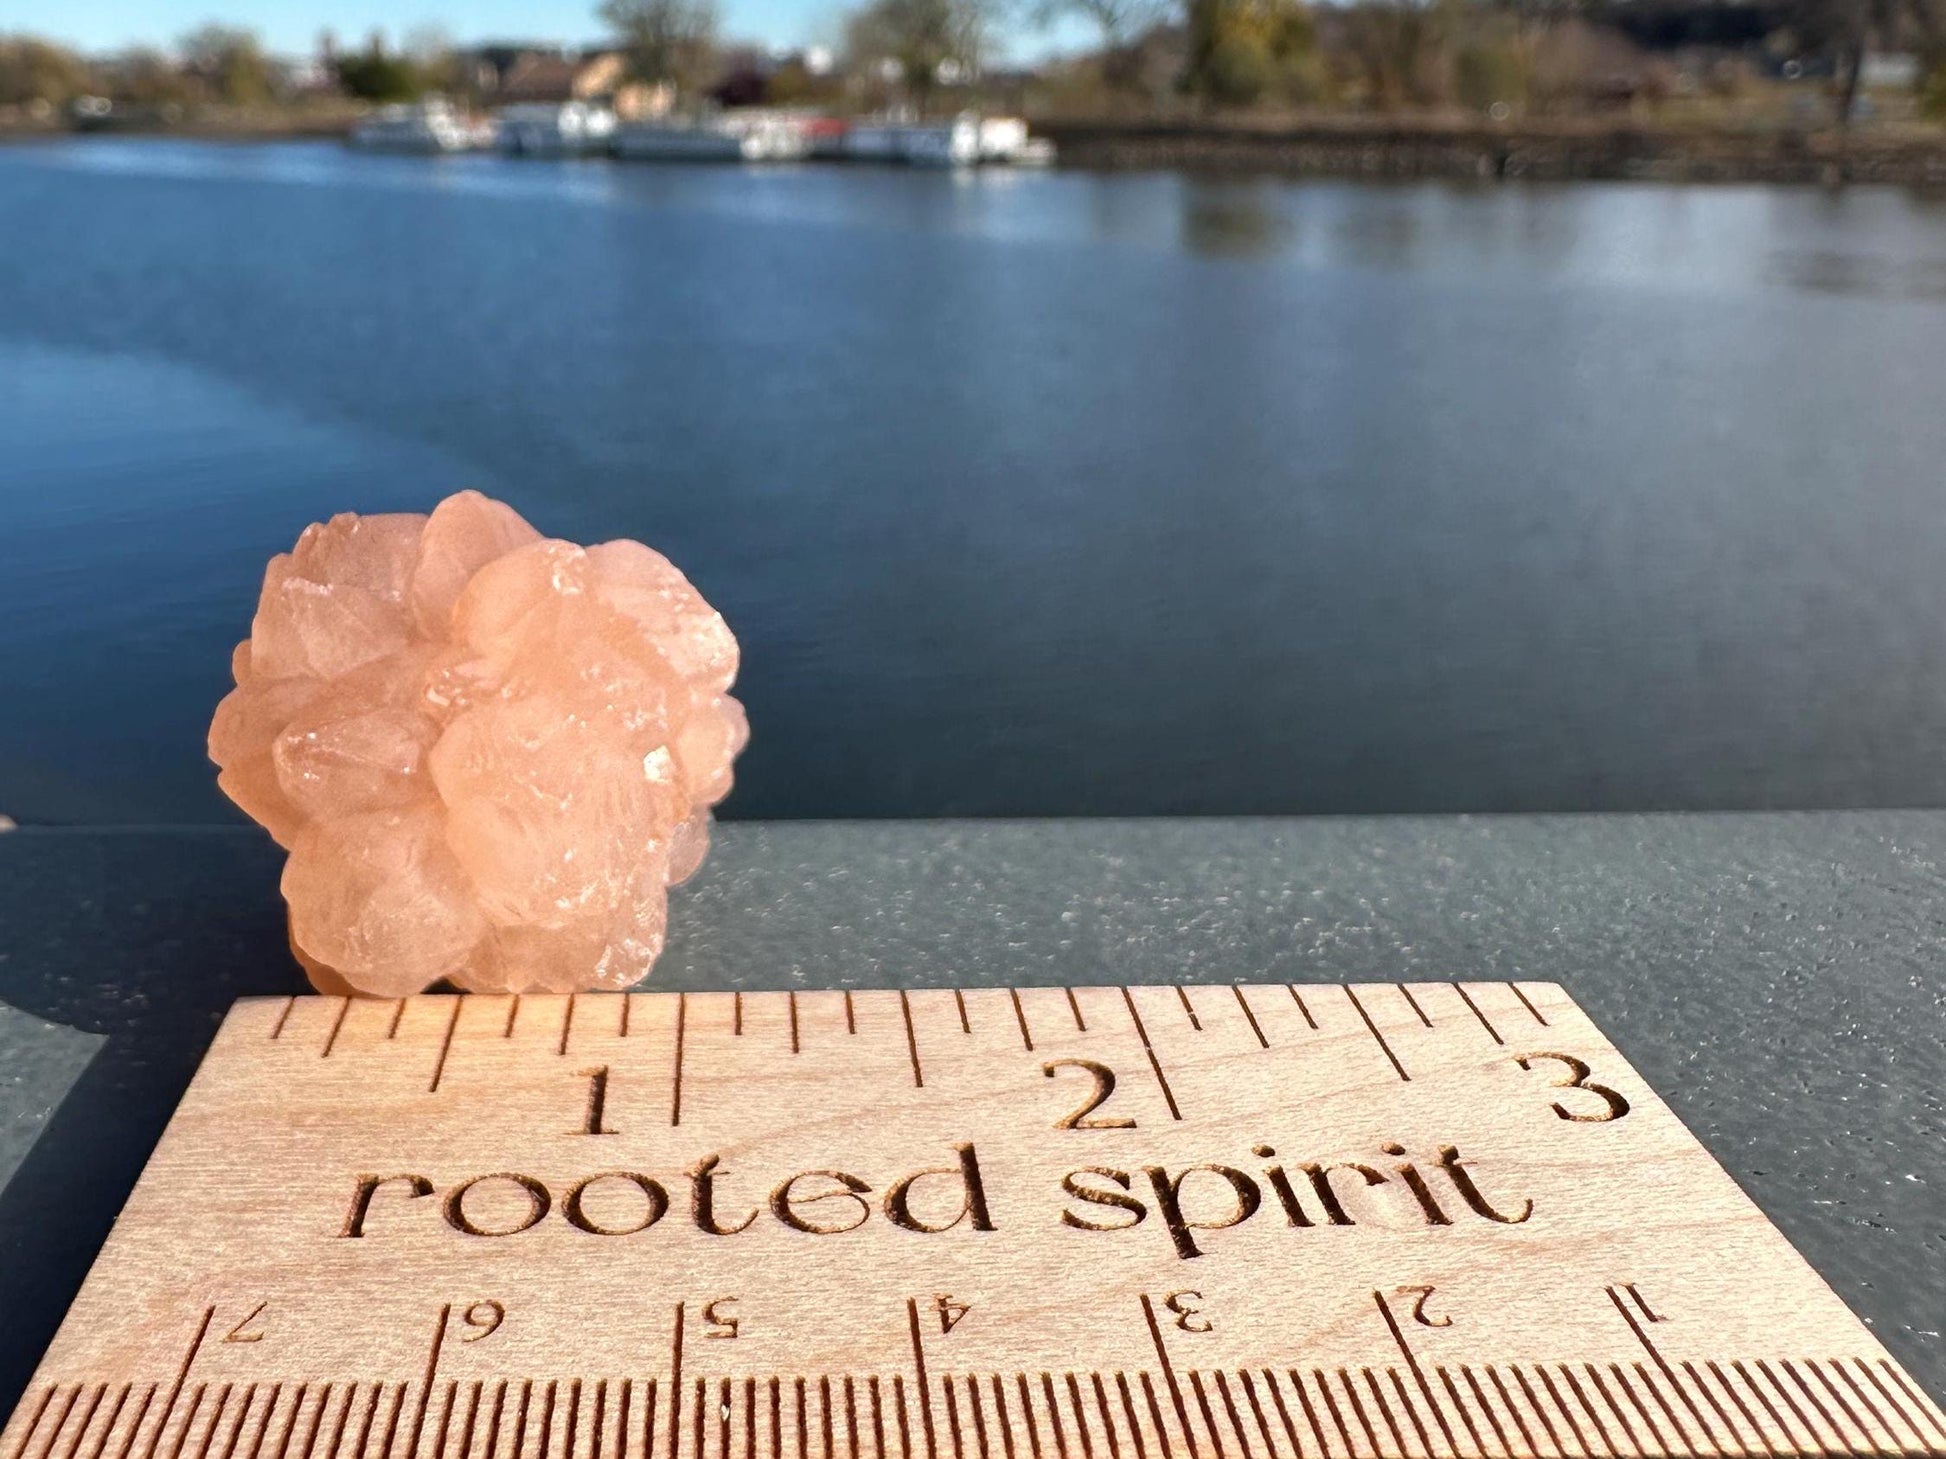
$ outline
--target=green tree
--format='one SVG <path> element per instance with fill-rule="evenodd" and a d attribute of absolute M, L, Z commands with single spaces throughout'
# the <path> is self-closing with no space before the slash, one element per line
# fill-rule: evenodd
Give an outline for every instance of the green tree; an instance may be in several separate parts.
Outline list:
<path fill-rule="evenodd" d="M 419 66 L 408 56 L 387 52 L 382 35 L 374 32 L 363 51 L 339 56 L 334 63 L 339 83 L 350 96 L 380 104 L 415 100 L 427 91 L 426 79 Z"/>
<path fill-rule="evenodd" d="M 716 0 L 602 0 L 598 13 L 601 20 L 613 30 L 628 54 L 631 76 L 649 84 L 669 84 L 681 92 L 694 92 L 708 84 L 716 53 L 719 19 Z"/>
<path fill-rule="evenodd" d="M 185 69 L 202 80 L 216 99 L 235 105 L 257 105 L 269 99 L 273 88 L 273 69 L 257 34 L 247 29 L 209 23 L 184 36 L 178 45 Z"/>
<path fill-rule="evenodd" d="M 1323 70 L 1311 13 L 1299 0 L 1188 0 L 1185 67 L 1181 82 L 1182 90 L 1215 107 L 1245 107 L 1272 100 L 1298 104 L 1318 100 L 1324 89 Z"/>

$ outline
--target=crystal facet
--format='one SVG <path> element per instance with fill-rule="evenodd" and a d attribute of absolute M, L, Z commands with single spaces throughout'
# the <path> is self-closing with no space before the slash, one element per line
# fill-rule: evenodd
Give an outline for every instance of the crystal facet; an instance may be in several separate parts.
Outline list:
<path fill-rule="evenodd" d="M 708 851 L 710 808 L 731 789 L 731 763 L 749 735 L 741 705 L 727 693 L 738 668 L 738 645 L 723 620 L 668 560 L 635 541 L 588 547 L 543 538 L 507 505 L 464 491 L 424 515 L 339 516 L 305 530 L 292 552 L 271 559 L 249 638 L 231 657 L 236 687 L 218 706 L 208 737 L 220 787 L 291 853 L 283 877 L 294 954 L 320 991 L 402 997 L 446 978 L 465 990 L 506 992 L 625 988 L 645 976 L 663 947 L 668 887 L 693 875 Z"/>

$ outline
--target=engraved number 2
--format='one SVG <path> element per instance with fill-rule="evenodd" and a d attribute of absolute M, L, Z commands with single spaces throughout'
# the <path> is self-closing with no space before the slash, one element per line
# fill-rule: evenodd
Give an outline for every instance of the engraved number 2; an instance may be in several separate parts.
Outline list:
<path fill-rule="evenodd" d="M 1583 1090 L 1600 1098 L 1606 1107 L 1602 1113 L 1574 1113 L 1556 1101 L 1552 1107 L 1559 1118 L 1576 1122 L 1606 1122 L 1618 1119 L 1629 1113 L 1630 1105 L 1623 1095 L 1607 1087 L 1590 1081 L 1591 1069 L 1585 1062 L 1572 1055 L 1550 1052 L 1536 1052 L 1514 1056 L 1515 1062 L 1523 1069 L 1533 1069 L 1532 1060 L 1544 1059 L 1557 1061 L 1568 1069 L 1569 1077 L 1554 1081 L 1555 1088 Z"/>
<path fill-rule="evenodd" d="M 1092 1076 L 1094 1086 L 1090 1097 L 1075 1110 L 1055 1123 L 1056 1129 L 1130 1129 L 1136 1127 L 1134 1119 L 1125 1117 L 1093 1117 L 1093 1112 L 1102 1106 L 1113 1094 L 1116 1084 L 1116 1075 L 1107 1066 L 1091 1060 L 1075 1058 L 1064 1058 L 1044 1064 L 1043 1070 L 1045 1077 L 1054 1078 L 1057 1070 L 1063 1067 L 1076 1067 Z"/>

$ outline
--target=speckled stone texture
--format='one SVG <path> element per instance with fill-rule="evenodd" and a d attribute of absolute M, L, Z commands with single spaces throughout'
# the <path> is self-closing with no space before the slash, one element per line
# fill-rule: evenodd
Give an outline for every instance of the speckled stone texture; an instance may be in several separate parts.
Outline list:
<path fill-rule="evenodd" d="M 1562 981 L 1752 1196 L 1937 1400 L 1946 1396 L 1946 812 L 1811 815 L 1009 823 L 731 824 L 682 902 L 654 987 L 670 989 L 1158 981 L 1542 978 Z M 231 997 L 304 990 L 285 948 L 275 850 L 254 832 L 18 832 L 0 837 L 0 997 L 25 1016 L 0 1015 L 0 1131 L 44 1124 L 0 1198 L 0 1409 L 12 1405 Z M 71 1029 L 93 1036 L 90 1063 Z"/>

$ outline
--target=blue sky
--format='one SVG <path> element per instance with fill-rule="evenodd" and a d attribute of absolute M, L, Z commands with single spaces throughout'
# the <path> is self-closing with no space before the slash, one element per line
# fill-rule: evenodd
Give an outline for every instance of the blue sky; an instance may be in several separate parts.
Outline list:
<path fill-rule="evenodd" d="M 594 13 L 596 0 L 0 0 L 0 33 L 22 30 L 48 35 L 90 51 L 108 50 L 138 43 L 164 45 L 206 20 L 217 19 L 254 28 L 275 51 L 296 54 L 312 51 L 320 29 L 330 27 L 343 43 L 360 41 L 377 26 L 395 41 L 420 26 L 438 25 L 460 42 L 528 37 L 576 44 L 600 39 L 602 32 Z M 785 47 L 836 41 L 847 0 L 720 0 L 725 33 Z M 1029 35 L 1016 50 L 1035 53 L 1046 49 L 1047 38 Z"/>

